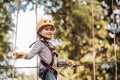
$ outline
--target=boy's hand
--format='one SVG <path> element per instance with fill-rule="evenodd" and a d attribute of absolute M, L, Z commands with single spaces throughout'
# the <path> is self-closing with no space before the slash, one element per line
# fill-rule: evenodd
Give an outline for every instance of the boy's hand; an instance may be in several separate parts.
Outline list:
<path fill-rule="evenodd" d="M 26 56 L 26 53 L 22 52 L 15 52 L 14 51 L 13 56 L 15 59 L 22 58 L 26 58 L 27 54 Z"/>
<path fill-rule="evenodd" d="M 72 60 L 67 60 L 66 64 L 67 63 L 69 65 L 73 65 L 74 63 L 74 61 Z"/>

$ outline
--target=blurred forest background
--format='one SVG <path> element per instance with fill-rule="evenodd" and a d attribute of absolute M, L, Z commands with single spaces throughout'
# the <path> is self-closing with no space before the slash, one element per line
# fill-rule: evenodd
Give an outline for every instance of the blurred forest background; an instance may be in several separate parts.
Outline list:
<path fill-rule="evenodd" d="M 57 50 L 60 58 L 67 58 L 75 60 L 80 65 L 75 68 L 77 68 L 75 74 L 73 70 L 74 68 L 75 67 L 66 66 L 62 68 L 58 68 L 59 75 L 62 79 L 63 80 L 94 80 L 93 63 L 94 57 L 95 59 L 95 74 L 96 80 L 120 80 L 120 41 L 120 0 L 38 0 L 38 5 L 43 5 L 44 7 L 44 11 L 48 14 L 52 15 L 53 18 L 55 22 L 56 27 L 56 31 L 55 38 L 57 39 L 61 39 L 62 43 L 60 46 L 57 46 Z M 12 14 L 15 14 L 16 11 L 19 6 L 19 10 L 21 10 L 25 11 L 29 8 L 26 7 L 31 4 L 31 9 L 28 10 L 35 10 L 35 5 L 36 0 L 0 0 L 0 80 L 7 80 L 7 79 L 11 80 L 12 76 L 12 67 L 14 67 L 10 64 L 10 60 L 12 60 L 12 56 L 7 54 L 11 52 L 12 52 L 13 44 L 8 40 L 12 37 L 14 37 L 9 34 L 11 32 L 15 34 L 14 28 L 16 27 L 14 23 L 13 24 Z M 34 79 L 33 78 L 34 74 L 28 75 L 23 74 L 19 74 L 19 72 L 15 71 L 15 76 L 16 80 L 36 80 Z M 19 5 L 18 7 L 18 3 L 19 1 Z"/>

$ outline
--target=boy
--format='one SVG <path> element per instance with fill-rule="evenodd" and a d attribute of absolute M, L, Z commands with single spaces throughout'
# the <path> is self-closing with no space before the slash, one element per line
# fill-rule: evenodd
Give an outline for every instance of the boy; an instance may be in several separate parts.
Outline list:
<path fill-rule="evenodd" d="M 39 73 L 39 77 L 43 80 L 57 80 L 57 70 L 56 72 L 55 67 L 57 67 L 57 65 L 62 64 L 73 64 L 73 61 L 71 60 L 57 59 L 57 55 L 58 55 L 55 51 L 55 47 L 49 42 L 52 38 L 54 34 L 55 30 L 55 27 L 52 21 L 51 20 L 43 19 L 39 21 L 36 27 L 36 29 L 38 40 L 34 45 L 32 49 L 29 53 L 21 52 L 15 52 L 14 54 L 14 58 L 16 59 L 20 58 L 29 59 L 33 58 L 36 54 L 39 55 L 40 59 Z"/>

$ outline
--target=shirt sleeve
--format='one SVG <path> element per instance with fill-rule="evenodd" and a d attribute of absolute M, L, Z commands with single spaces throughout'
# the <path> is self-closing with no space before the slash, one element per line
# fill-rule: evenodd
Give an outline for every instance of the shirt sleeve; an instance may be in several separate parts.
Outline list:
<path fill-rule="evenodd" d="M 57 61 L 58 66 L 64 66 L 68 64 L 66 62 L 68 61 L 65 59 L 58 59 L 58 63 Z"/>
<path fill-rule="evenodd" d="M 39 41 L 37 41 L 33 46 L 32 50 L 28 53 L 27 52 L 27 56 L 26 59 L 30 59 L 34 57 L 36 54 L 40 53 L 43 48 L 43 44 Z"/>

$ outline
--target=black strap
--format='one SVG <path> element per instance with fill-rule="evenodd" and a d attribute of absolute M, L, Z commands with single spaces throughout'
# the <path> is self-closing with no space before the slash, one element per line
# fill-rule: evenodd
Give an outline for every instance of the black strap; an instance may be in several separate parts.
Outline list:
<path fill-rule="evenodd" d="M 46 69 L 43 75 L 43 76 L 42 80 L 45 80 L 47 74 L 49 70 Z"/>
<path fill-rule="evenodd" d="M 45 80 L 47 74 L 50 69 L 51 71 L 55 72 L 57 71 L 53 68 L 52 67 L 54 60 L 54 55 L 53 50 L 55 50 L 55 48 L 51 48 L 48 42 L 46 41 L 40 41 L 42 42 L 49 48 L 51 52 L 52 60 L 50 64 L 47 64 L 45 61 L 41 60 L 42 66 L 43 64 L 46 68 L 46 69 L 43 75 L 43 80 Z"/>
<path fill-rule="evenodd" d="M 33 47 L 31 46 L 37 42 L 38 41 L 33 42 L 29 47 L 29 48 Z"/>
<path fill-rule="evenodd" d="M 52 67 L 54 60 L 54 54 L 53 50 L 55 50 L 55 48 L 51 48 L 51 47 L 47 41 L 40 41 L 42 42 L 48 47 L 51 52 L 52 60 L 50 64 Z"/>
<path fill-rule="evenodd" d="M 49 70 L 53 73 L 57 74 L 57 71 L 53 68 L 52 67 L 52 66 L 48 64 L 42 60 L 41 59 L 41 63 L 46 67 L 46 69 L 43 75 L 43 80 L 47 79 L 46 78 L 46 76 Z M 57 78 L 57 77 L 56 76 L 56 78 Z"/>
<path fill-rule="evenodd" d="M 42 80 L 45 80 L 46 78 L 46 76 L 49 70 L 47 69 L 46 69 L 43 75 L 43 76 Z"/>
<path fill-rule="evenodd" d="M 56 70 L 53 68 L 52 67 L 50 64 L 48 64 L 42 60 L 41 59 L 41 63 L 49 70 Z"/>

